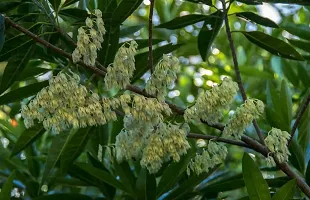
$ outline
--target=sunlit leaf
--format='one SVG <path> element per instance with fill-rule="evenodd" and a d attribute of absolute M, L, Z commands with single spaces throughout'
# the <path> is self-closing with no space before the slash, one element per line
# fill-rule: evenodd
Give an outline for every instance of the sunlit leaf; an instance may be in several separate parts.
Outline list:
<path fill-rule="evenodd" d="M 268 18 L 266 18 L 252 12 L 240 12 L 235 14 L 237 15 L 237 16 L 251 21 L 264 26 L 275 28 L 279 28 L 279 26 L 273 21 Z"/>
<path fill-rule="evenodd" d="M 256 31 L 249 32 L 241 31 L 240 31 L 247 39 L 258 46 L 275 55 L 277 55 L 281 57 L 296 60 L 304 60 L 303 58 L 293 47 L 281 40 L 266 34 L 262 32 Z"/>
<path fill-rule="evenodd" d="M 296 179 L 292 179 L 294 180 L 291 180 L 281 187 L 275 194 L 272 198 L 272 200 L 291 200 L 293 197 L 295 192 L 296 184 Z"/>

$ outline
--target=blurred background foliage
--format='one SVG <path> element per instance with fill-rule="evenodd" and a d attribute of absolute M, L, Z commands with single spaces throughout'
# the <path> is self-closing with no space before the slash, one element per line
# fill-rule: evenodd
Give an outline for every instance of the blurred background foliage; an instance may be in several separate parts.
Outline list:
<path fill-rule="evenodd" d="M 19 115 L 21 104 L 27 103 L 31 97 L 48 84 L 48 79 L 64 68 L 69 68 L 80 73 L 82 80 L 91 90 L 99 92 L 103 96 L 114 96 L 118 91 L 106 91 L 102 80 L 93 76 L 89 71 L 75 66 L 62 56 L 39 44 L 10 26 L 6 26 L 6 40 L 0 55 L 0 69 L 1 73 L 0 96 L 1 111 L 0 116 L 0 185 L 12 180 L 12 199 L 35 199 L 39 200 L 58 199 L 186 199 L 248 199 L 242 175 L 242 155 L 247 149 L 229 145 L 229 154 L 226 162 L 210 173 L 188 177 L 185 172 L 187 164 L 199 149 L 196 145 L 205 141 L 190 139 L 193 148 L 180 162 L 166 164 L 159 173 L 154 176 L 141 169 L 138 160 L 121 164 L 114 162 L 110 155 L 110 148 L 105 146 L 113 144 L 116 136 L 122 128 L 122 119 L 104 126 L 75 130 L 55 136 L 45 131 L 40 124 L 33 128 L 26 130 Z M 276 1 L 268 1 L 232 0 L 228 13 L 242 78 L 248 97 L 260 99 L 267 105 L 266 114 L 258 122 L 265 136 L 272 126 L 288 131 L 304 98 L 309 94 L 310 80 L 310 66 L 308 62 L 310 58 L 310 4 L 306 0 Z M 153 40 L 154 62 L 158 61 L 163 53 L 172 53 L 180 59 L 182 70 L 174 86 L 169 89 L 167 100 L 184 108 L 193 103 L 200 92 L 210 88 L 226 76 L 235 78 L 231 53 L 221 14 L 218 10 L 222 8 L 221 2 L 216 0 L 156 0 L 153 21 Z M 136 72 L 132 83 L 143 87 L 150 74 L 148 70 L 148 32 L 149 0 L 0 0 L 0 13 L 60 48 L 68 52 L 73 52 L 78 28 L 84 23 L 89 11 L 98 8 L 103 11 L 107 32 L 103 48 L 99 54 L 98 60 L 106 67 L 111 63 L 120 44 L 135 38 L 139 45 L 139 51 L 136 57 Z M 310 120 L 310 109 L 308 108 L 298 128 L 298 132 L 291 148 L 290 164 L 310 183 L 309 150 Z M 275 168 L 267 168 L 263 157 L 249 152 L 259 165 L 272 194 L 290 179 L 284 173 Z M 191 132 L 218 136 L 218 131 L 201 124 L 191 124 Z M 98 160 L 97 155 L 99 144 L 103 146 L 103 163 Z M 253 127 L 249 126 L 245 134 L 257 138 Z M 234 109 L 243 102 L 239 95 L 231 108 Z M 296 190 L 294 199 L 303 199 L 303 194 Z M 227 110 L 223 121 L 227 122 L 231 111 Z M 182 121 L 181 116 L 174 116 L 175 120 Z"/>

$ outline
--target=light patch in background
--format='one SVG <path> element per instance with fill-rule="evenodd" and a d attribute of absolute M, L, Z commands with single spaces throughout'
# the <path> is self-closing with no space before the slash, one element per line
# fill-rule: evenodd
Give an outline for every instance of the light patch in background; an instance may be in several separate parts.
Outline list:
<path fill-rule="evenodd" d="M 268 18 L 277 23 L 279 23 L 283 20 L 282 19 L 278 11 L 272 6 L 268 4 L 265 4 L 261 5 L 257 5 L 256 7 L 258 11 L 259 14 L 264 17 Z"/>
<path fill-rule="evenodd" d="M 3 146 L 3 148 L 7 148 L 10 142 L 7 138 L 1 138 L 1 142 Z"/>
<path fill-rule="evenodd" d="M 195 97 L 192 95 L 188 95 L 186 99 L 187 101 L 187 102 L 191 103 L 195 101 Z"/>
<path fill-rule="evenodd" d="M 208 76 L 212 76 L 213 75 L 213 71 L 207 69 L 201 68 L 199 68 L 199 72 L 201 76 L 205 76 L 204 75 Z"/>
<path fill-rule="evenodd" d="M 189 58 L 189 62 L 194 65 L 196 64 L 200 64 L 198 63 L 202 62 L 201 56 L 199 55 L 195 56 L 190 56 Z"/>
<path fill-rule="evenodd" d="M 149 4 L 150 6 L 150 0 L 143 0 L 143 3 L 148 6 Z"/>
<path fill-rule="evenodd" d="M 212 54 L 214 55 L 218 55 L 220 53 L 219 49 L 218 49 L 214 47 L 213 49 L 212 47 Z"/>
<path fill-rule="evenodd" d="M 194 81 L 195 86 L 199 87 L 203 85 L 203 79 L 200 77 L 196 77 L 195 76 Z"/>
<path fill-rule="evenodd" d="M 174 91 L 170 91 L 168 94 L 169 99 L 170 98 L 174 98 L 180 95 L 180 91 L 178 90 L 172 90 Z"/>
<path fill-rule="evenodd" d="M 210 80 L 208 80 L 207 82 L 206 80 L 206 85 L 210 87 L 213 87 L 214 86 L 214 82 Z"/>
<path fill-rule="evenodd" d="M 207 145 L 206 141 L 202 139 L 198 139 L 196 143 L 198 147 L 206 147 Z"/>
<path fill-rule="evenodd" d="M 191 14 L 187 11 L 181 11 L 180 13 L 180 17 L 185 16 Z"/>

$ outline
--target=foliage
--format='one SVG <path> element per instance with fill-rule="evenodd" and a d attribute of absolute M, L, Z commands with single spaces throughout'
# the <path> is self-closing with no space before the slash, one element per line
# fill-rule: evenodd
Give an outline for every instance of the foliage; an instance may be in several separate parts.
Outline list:
<path fill-rule="evenodd" d="M 257 200 L 300 199 L 309 197 L 310 169 L 309 143 L 310 139 L 310 109 L 308 105 L 310 100 L 310 47 L 310 30 L 308 22 L 310 18 L 310 4 L 308 0 L 228 0 L 224 8 L 220 0 L 155 0 L 152 36 L 152 49 L 153 63 L 156 68 L 151 79 L 157 86 L 152 88 L 146 81 L 151 77 L 148 34 L 149 1 L 135 0 L 0 0 L 0 66 L 1 70 L 0 93 L 0 136 L 2 144 L 0 148 L 0 199 L 32 199 L 36 200 L 61 199 L 101 200 L 106 199 L 245 199 Z M 109 113 L 116 113 L 111 122 L 81 128 L 76 126 L 56 134 L 41 123 L 36 123 L 27 130 L 20 110 L 33 99 L 36 94 L 51 83 L 51 77 L 62 73 L 78 74 L 81 85 L 93 94 L 97 94 L 104 99 L 117 99 L 129 93 L 133 100 L 109 109 Z M 140 166 L 140 159 L 148 163 L 142 155 L 130 157 L 130 150 L 135 151 L 135 142 L 130 143 L 121 156 L 129 155 L 122 163 L 115 155 L 121 136 L 128 129 L 124 125 L 128 119 L 127 107 L 133 108 L 138 102 L 133 99 L 136 94 L 145 97 L 140 109 L 150 111 L 144 116 L 151 117 L 156 111 L 169 113 L 156 130 L 161 134 L 161 142 L 150 147 L 151 136 L 145 128 L 134 132 L 147 141 L 148 147 L 142 145 L 145 150 L 159 149 L 160 166 L 150 173 L 147 164 Z M 79 29 L 95 9 L 101 10 L 104 26 L 98 32 L 103 39 L 101 46 L 97 45 L 95 54 L 97 59 L 85 64 L 77 58 L 72 62 L 71 53 L 84 42 L 78 41 Z M 136 49 L 130 55 L 132 69 L 122 67 L 120 49 L 132 48 L 125 42 L 134 40 Z M 275 145 L 273 138 L 268 136 L 270 129 L 286 134 L 286 140 L 277 135 L 280 144 L 285 145 L 271 150 L 259 143 L 268 137 L 268 147 Z M 228 77 L 239 84 L 239 94 L 223 93 L 224 77 Z M 182 151 L 174 154 L 164 149 L 177 144 L 184 145 Z M 199 159 L 203 168 L 197 174 L 186 172 L 190 169 L 195 169 L 194 161 Z M 167 61 L 168 57 L 162 54 L 171 54 L 178 58 L 181 68 L 176 70 L 175 61 Z M 107 88 L 104 76 L 107 69 L 114 72 Z M 71 100 L 76 106 L 80 96 L 63 96 L 63 102 Z M 281 163 L 273 153 L 290 152 L 283 155 L 288 162 Z M 147 110 L 147 103 L 151 93 L 159 99 L 152 100 L 154 107 Z M 130 125 L 137 125 L 152 121 L 148 125 L 155 127 L 153 120 L 139 120 Z M 268 167 L 265 157 L 274 160 L 278 167 Z M 183 115 L 187 116 L 192 109 L 191 116 L 186 119 L 190 127 L 185 127 Z M 127 69 L 131 77 L 117 75 Z M 171 137 L 165 132 L 169 127 L 175 133 Z M 120 80 L 118 89 L 114 82 L 117 76 Z M 263 140 L 256 134 L 257 129 L 262 134 Z M 261 116 L 263 106 L 260 102 L 265 103 L 265 110 Z M 64 122 L 70 113 L 62 116 Z M 254 125 L 247 125 L 255 118 Z M 232 90 L 238 90 L 235 82 Z M 265 15 L 273 13 L 272 19 Z M 212 145 L 218 150 L 212 152 Z M 70 91 L 70 86 L 62 90 Z M 227 97 L 227 102 L 220 102 Z M 155 71 L 161 67 L 163 71 Z M 225 134 L 228 130 L 233 133 Z M 219 143 L 226 145 L 215 146 Z M 158 118 L 163 118 L 161 113 Z"/>

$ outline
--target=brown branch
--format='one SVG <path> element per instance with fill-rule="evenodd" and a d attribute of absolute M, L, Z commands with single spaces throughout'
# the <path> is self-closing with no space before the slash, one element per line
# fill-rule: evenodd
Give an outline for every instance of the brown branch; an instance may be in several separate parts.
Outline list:
<path fill-rule="evenodd" d="M 152 29 L 153 25 L 152 21 L 154 8 L 155 0 L 150 0 L 150 4 L 149 17 L 149 28 L 148 26 L 149 39 L 148 43 L 149 49 L 149 67 L 151 71 L 152 74 L 154 71 L 153 60 L 152 43 L 152 37 L 153 31 Z"/>
<path fill-rule="evenodd" d="M 290 140 L 288 142 L 288 146 L 290 145 L 292 141 L 297 128 L 300 121 L 310 102 L 310 93 L 307 98 L 303 104 L 302 104 L 301 108 L 298 113 L 297 117 L 294 123 L 290 134 L 291 136 Z"/>
<path fill-rule="evenodd" d="M 200 134 L 190 133 L 186 135 L 188 136 L 186 137 L 191 138 L 200 139 L 209 140 L 214 139 L 214 141 L 222 142 L 225 143 L 234 145 L 242 147 L 251 148 L 250 146 L 243 142 L 229 139 L 221 138 L 220 138 L 216 136 L 206 135 Z"/>
<path fill-rule="evenodd" d="M 10 24 L 14 28 L 27 35 L 35 41 L 65 57 L 72 61 L 71 54 L 68 53 L 57 47 L 42 39 L 38 36 L 34 34 L 26 29 L 18 25 L 8 18 L 5 18 L 6 23 Z M 287 163 L 277 163 L 276 157 L 275 159 L 276 163 L 281 170 L 289 176 L 296 179 L 299 187 L 309 198 L 310 196 L 310 188 L 302 178 L 291 169 Z M 268 152 L 267 148 L 253 139 L 247 136 L 243 135 L 241 139 L 246 144 L 252 149 L 260 153 L 265 156 L 267 156 Z M 99 69 L 92 66 L 87 65 L 81 61 L 77 63 L 83 67 L 87 68 L 94 72 L 94 74 L 104 77 L 106 73 Z M 143 90 L 138 87 L 131 85 L 127 85 L 127 89 L 133 92 L 150 97 L 153 97 L 146 94 Z M 168 102 L 167 102 L 171 109 L 176 113 L 181 115 L 184 114 L 184 109 L 177 106 Z M 211 124 L 206 124 L 209 126 L 221 130 L 223 130 L 224 125 L 218 124 L 213 125 Z M 217 140 L 221 139 L 216 137 Z"/>
<path fill-rule="evenodd" d="M 228 10 L 226 9 L 226 5 L 225 0 L 222 0 L 224 16 L 224 21 L 226 29 L 226 32 L 228 39 L 232 55 L 233 62 L 238 86 L 241 93 L 241 94 L 243 101 L 245 101 L 247 100 L 247 96 L 244 88 L 239 67 L 234 43 L 232 38 L 231 31 L 227 14 Z M 263 145 L 265 145 L 264 138 L 257 123 L 255 119 L 254 118 L 253 123 L 254 127 L 256 131 L 260 141 Z"/>

